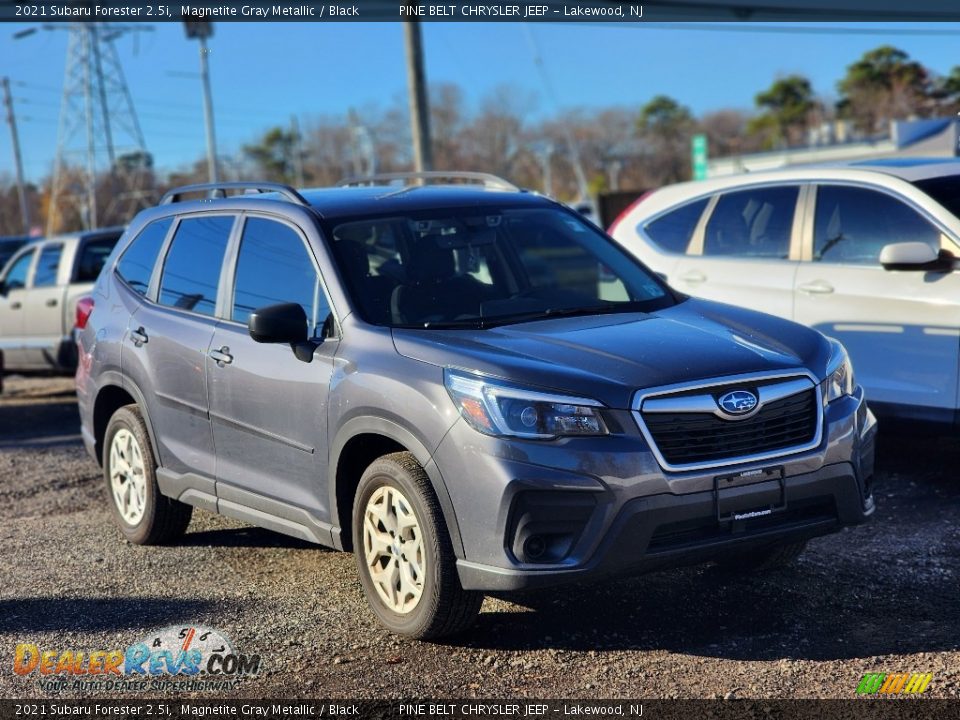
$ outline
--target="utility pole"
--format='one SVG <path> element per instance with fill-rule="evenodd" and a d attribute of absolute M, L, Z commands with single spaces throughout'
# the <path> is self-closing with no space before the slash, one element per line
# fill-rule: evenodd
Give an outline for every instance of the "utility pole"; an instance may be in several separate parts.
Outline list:
<path fill-rule="evenodd" d="M 2 81 L 6 111 L 6 120 L 10 127 L 14 158 L 19 202 L 24 235 L 30 235 L 30 223 L 29 208 L 27 203 L 23 173 L 21 153 L 12 97 L 10 90 L 10 82 L 8 77 L 3 77 Z"/>
<path fill-rule="evenodd" d="M 298 119 L 296 115 L 291 115 L 291 147 L 295 187 L 300 188 L 304 187 L 303 158 L 300 129 Z"/>
<path fill-rule="evenodd" d="M 414 170 L 420 172 L 432 170 L 433 165 L 429 123 L 429 111 L 420 25 L 418 21 L 409 20 L 404 22 L 409 99 L 414 156 Z"/>
<path fill-rule="evenodd" d="M 552 142 L 546 142 L 539 156 L 541 164 L 543 179 L 544 194 L 549 197 L 553 197 L 552 160 L 555 148 Z"/>
<path fill-rule="evenodd" d="M 185 31 L 188 39 L 195 38 L 199 40 L 200 50 L 200 66 L 203 95 L 207 156 L 209 182 L 215 183 L 219 181 L 219 172 L 218 167 L 211 88 L 210 84 L 208 56 L 210 51 L 207 45 L 207 38 L 213 35 L 213 27 L 210 21 L 184 21 Z"/>

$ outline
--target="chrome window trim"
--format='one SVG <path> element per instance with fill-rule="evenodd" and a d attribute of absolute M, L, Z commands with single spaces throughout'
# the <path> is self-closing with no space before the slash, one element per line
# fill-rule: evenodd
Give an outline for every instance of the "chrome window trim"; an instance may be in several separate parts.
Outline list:
<path fill-rule="evenodd" d="M 630 410 L 640 431 L 662 469 L 671 472 L 684 472 L 731 466 L 780 458 L 819 448 L 823 438 L 823 401 L 820 380 L 806 369 L 779 373 L 760 372 L 720 377 L 692 383 L 680 383 L 636 391 Z M 713 461 L 679 464 L 669 463 L 662 454 L 643 418 L 642 409 L 645 401 L 676 393 L 754 381 L 761 381 L 782 379 L 786 381 L 783 385 L 800 378 L 809 380 L 815 392 L 815 402 L 817 415 L 815 433 L 811 441 L 802 445 L 765 452 Z M 797 386 L 796 394 L 810 388 Z M 774 398 L 767 398 L 764 402 L 772 402 Z M 791 395 L 780 395 L 777 400 Z M 686 412 L 704 412 L 699 409 Z M 740 417 L 749 418 L 752 413 Z"/>

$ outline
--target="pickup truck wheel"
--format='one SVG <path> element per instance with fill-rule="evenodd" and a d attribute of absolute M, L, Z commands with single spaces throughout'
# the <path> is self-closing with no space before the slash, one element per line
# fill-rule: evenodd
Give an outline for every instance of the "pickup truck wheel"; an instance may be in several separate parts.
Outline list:
<path fill-rule="evenodd" d="M 770 570 L 784 567 L 790 564 L 802 554 L 807 545 L 807 541 L 777 543 L 763 548 L 740 553 L 732 553 L 717 558 L 716 562 L 722 567 L 731 571 L 745 571 Z"/>
<path fill-rule="evenodd" d="M 433 639 L 459 633 L 471 625 L 482 604 L 483 594 L 462 590 L 456 571 L 455 558 L 438 503 L 426 474 L 411 453 L 403 452 L 383 456 L 370 465 L 364 473 L 357 488 L 353 511 L 353 543 L 361 581 L 368 603 L 380 622 L 392 632 L 418 639 Z"/>
<path fill-rule="evenodd" d="M 117 410 L 111 418 L 105 434 L 102 465 L 109 498 L 113 513 L 124 536 L 132 543 L 145 545 L 164 544 L 180 538 L 188 527 L 193 507 L 161 495 L 156 480 L 156 467 L 146 426 L 136 405 L 128 405 Z"/>

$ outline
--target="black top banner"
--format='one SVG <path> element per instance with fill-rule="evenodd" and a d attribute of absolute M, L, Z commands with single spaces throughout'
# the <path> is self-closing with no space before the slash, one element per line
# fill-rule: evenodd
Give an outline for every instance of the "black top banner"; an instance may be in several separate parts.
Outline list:
<path fill-rule="evenodd" d="M 941 0 L 913 0 L 908 3 L 885 0 L 661 0 L 630 2 L 594 0 L 487 0 L 483 2 L 462 2 L 365 0 L 316 2 L 312 0 L 237 0 L 169 2 L 138 2 L 134 0 L 63 0 L 59 2 L 24 2 L 0 0 L 0 22 L 171 22 L 192 21 L 275 22 L 409 21 L 438 22 L 572 22 L 630 23 L 715 21 L 758 22 L 923 22 L 960 21 L 960 3 Z"/>
<path fill-rule="evenodd" d="M 107 700 L 48 699 L 17 701 L 0 699 L 0 720 L 60 720 L 77 717 L 93 720 L 219 720 L 223 718 L 242 720 L 581 720 L 588 718 L 607 720 L 695 720 L 701 718 L 724 720 L 905 720 L 933 719 L 956 720 L 960 715 L 960 702 L 948 700 L 885 701 L 871 700 L 675 700 L 491 700 L 487 699 L 403 700 L 330 700 L 308 699 L 242 700 L 152 699 L 130 698 Z"/>

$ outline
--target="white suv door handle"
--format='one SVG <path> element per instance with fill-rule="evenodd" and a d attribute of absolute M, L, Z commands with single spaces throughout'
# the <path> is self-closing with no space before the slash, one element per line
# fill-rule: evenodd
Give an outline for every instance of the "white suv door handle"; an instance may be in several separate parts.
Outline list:
<path fill-rule="evenodd" d="M 802 292 L 809 294 L 828 294 L 834 292 L 834 287 L 825 281 L 818 280 L 816 281 L 798 286 L 798 289 Z"/>
<path fill-rule="evenodd" d="M 681 275 L 680 279 L 689 283 L 699 284 L 707 280 L 707 276 L 698 271 L 690 271 Z"/>

